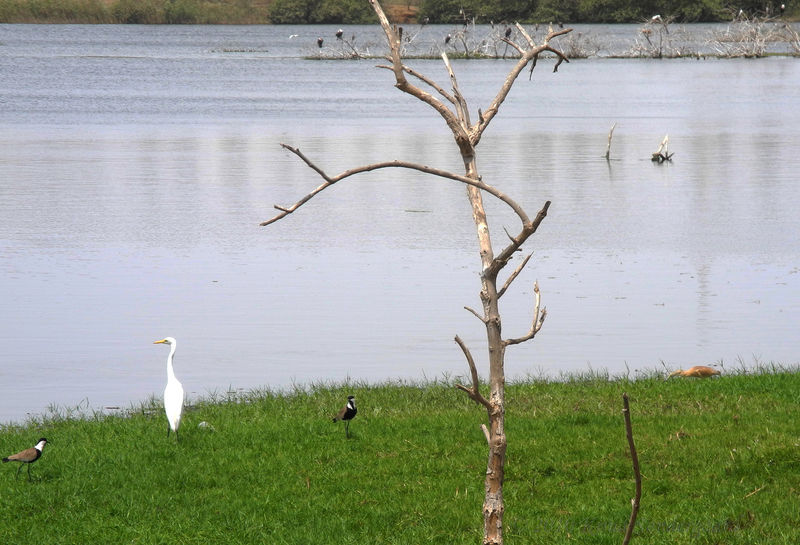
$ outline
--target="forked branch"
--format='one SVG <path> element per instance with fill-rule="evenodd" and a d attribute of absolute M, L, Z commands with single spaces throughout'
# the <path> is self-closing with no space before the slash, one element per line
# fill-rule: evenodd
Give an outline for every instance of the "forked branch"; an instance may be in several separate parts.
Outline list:
<path fill-rule="evenodd" d="M 477 369 L 473 358 L 468 348 L 460 337 L 456 334 L 455 341 L 462 350 L 467 360 L 470 370 L 472 382 L 472 386 L 468 387 L 457 383 L 456 387 L 466 392 L 471 399 L 487 408 L 487 410 L 491 411 L 492 407 L 490 403 L 479 391 L 479 379 Z"/>
<path fill-rule="evenodd" d="M 564 61 L 569 62 L 564 54 L 550 45 L 550 40 L 557 37 L 572 32 L 571 28 L 555 31 L 550 31 L 542 44 L 537 45 L 533 39 L 518 22 L 516 26 L 527 42 L 527 49 L 514 45 L 521 54 L 520 58 L 507 76 L 505 81 L 487 109 L 482 110 L 482 115 L 478 122 L 470 129 L 470 139 L 473 145 L 477 145 L 483 133 L 498 112 L 500 107 L 505 100 L 518 76 L 527 65 L 532 62 L 532 70 L 540 54 L 545 51 L 553 52 L 559 59 L 553 70 L 556 71 L 559 65 Z"/>
<path fill-rule="evenodd" d="M 515 237 L 509 237 L 511 242 L 495 257 L 490 267 L 483 273 L 487 275 L 497 275 L 500 270 L 504 267 L 513 256 L 516 251 L 519 250 L 529 237 L 535 233 L 541 223 L 547 215 L 551 201 L 546 201 L 544 205 L 533 220 L 527 223 L 523 222 L 523 226 L 521 232 Z"/>
<path fill-rule="evenodd" d="M 528 333 L 521 337 L 504 340 L 503 344 L 507 346 L 523 343 L 531 339 L 540 331 L 547 314 L 546 308 L 540 310 L 541 298 L 538 282 L 534 282 L 534 288 L 535 300 L 533 317 L 531 327 L 528 332 Z"/>

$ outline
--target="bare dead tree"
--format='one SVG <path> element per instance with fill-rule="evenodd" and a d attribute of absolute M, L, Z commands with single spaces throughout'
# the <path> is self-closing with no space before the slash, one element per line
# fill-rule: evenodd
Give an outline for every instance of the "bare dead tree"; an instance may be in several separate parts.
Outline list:
<path fill-rule="evenodd" d="M 634 441 L 630 415 L 629 398 L 627 393 L 623 393 L 623 412 L 627 439 L 631 456 L 635 480 L 635 494 L 631 501 L 632 510 L 623 541 L 623 545 L 628 545 L 632 536 L 639 510 L 641 497 L 642 485 L 638 456 Z"/>
<path fill-rule="evenodd" d="M 516 25 L 520 42 L 505 37 L 505 42 L 519 53 L 519 57 L 494 98 L 484 110 L 477 109 L 477 122 L 471 123 L 469 108 L 459 88 L 456 77 L 446 53 L 441 53 L 450 78 L 450 91 L 404 64 L 402 57 L 402 37 L 397 27 L 391 25 L 377 0 L 369 0 L 378 18 L 389 46 L 388 65 L 379 66 L 392 71 L 397 88 L 428 105 L 443 118 L 458 146 L 465 170 L 463 175 L 411 162 L 398 160 L 359 166 L 335 175 L 329 175 L 298 149 L 282 143 L 283 147 L 296 155 L 323 178 L 324 182 L 291 206 L 275 206 L 279 213 L 260 225 L 268 225 L 294 212 L 322 191 L 340 181 L 361 173 L 386 168 L 400 168 L 418 171 L 465 184 L 478 239 L 482 270 L 480 275 L 482 312 L 465 307 L 484 324 L 487 338 L 489 376 L 487 397 L 481 391 L 477 367 L 469 349 L 459 337 L 455 339 L 465 355 L 473 383 L 469 386 L 457 385 L 487 412 L 488 426 L 481 424 L 489 449 L 485 483 L 483 544 L 488 545 L 501 545 L 503 541 L 503 518 L 504 510 L 503 487 L 506 453 L 504 356 L 507 347 L 532 340 L 540 330 L 546 317 L 546 309 L 540 307 L 541 299 L 538 283 L 534 284 L 534 298 L 531 325 L 526 333 L 518 337 L 503 338 L 499 305 L 500 299 L 528 262 L 530 256 L 526 257 L 498 288 L 498 275 L 537 229 L 546 216 L 550 205 L 548 200 L 532 219 L 522 207 L 498 188 L 483 181 L 477 167 L 476 149 L 484 132 L 496 115 L 520 73 L 530 65 L 531 72 L 541 54 L 548 53 L 555 58 L 554 72 L 567 58 L 561 51 L 550 45 L 550 40 L 568 33 L 572 29 L 550 30 L 541 43 L 537 43 L 520 24 Z M 483 201 L 484 192 L 504 202 L 518 218 L 520 226 L 515 235 L 507 231 L 508 243 L 495 254 Z"/>

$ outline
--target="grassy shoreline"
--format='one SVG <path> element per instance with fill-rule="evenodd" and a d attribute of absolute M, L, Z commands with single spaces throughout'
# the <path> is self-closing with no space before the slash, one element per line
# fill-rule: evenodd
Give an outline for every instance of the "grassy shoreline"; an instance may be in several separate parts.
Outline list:
<path fill-rule="evenodd" d="M 480 427 L 486 415 L 451 384 L 440 382 L 419 385 L 387 384 L 319 385 L 282 394 L 262 391 L 243 396 L 202 401 L 186 414 L 179 443 L 167 438 L 163 412 L 145 407 L 126 416 L 50 417 L 0 429 L 3 456 L 29 446 L 42 435 L 51 441 L 32 470 L 33 481 L 14 479 L 12 463 L 0 466 L 0 543 L 29 543 L 40 540 L 56 543 L 248 543 L 267 540 L 278 543 L 474 543 L 480 540 L 486 448 Z M 559 381 L 534 380 L 508 385 L 508 447 L 506 533 L 509 543 L 619 543 L 630 513 L 633 479 L 621 412 L 623 391 L 630 395 L 633 426 L 644 478 L 642 504 L 634 540 L 649 543 L 795 544 L 800 537 L 800 515 L 796 508 L 800 493 L 800 431 L 797 426 L 800 397 L 800 373 L 781 370 L 752 374 L 733 374 L 710 380 L 664 380 L 658 375 L 632 380 L 595 376 L 574 377 Z M 360 413 L 350 426 L 351 440 L 330 418 L 349 393 L 357 396 Z"/>

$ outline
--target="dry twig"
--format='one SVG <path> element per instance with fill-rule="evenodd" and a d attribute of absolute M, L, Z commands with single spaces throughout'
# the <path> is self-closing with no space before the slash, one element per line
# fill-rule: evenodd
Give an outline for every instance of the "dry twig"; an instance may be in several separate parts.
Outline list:
<path fill-rule="evenodd" d="M 622 545 L 627 545 L 630 541 L 635 525 L 640 503 L 642 484 L 638 456 L 634 442 L 630 414 L 628 393 L 623 393 L 623 412 L 625 423 L 626 434 L 631 455 L 635 480 L 635 497 L 631 500 L 632 510 Z"/>

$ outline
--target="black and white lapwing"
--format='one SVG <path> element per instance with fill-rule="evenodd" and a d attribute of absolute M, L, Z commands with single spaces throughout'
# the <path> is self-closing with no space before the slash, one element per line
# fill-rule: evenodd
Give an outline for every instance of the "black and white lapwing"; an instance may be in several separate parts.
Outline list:
<path fill-rule="evenodd" d="M 41 457 L 44 446 L 47 442 L 47 438 L 41 438 L 35 446 L 9 456 L 2 459 L 3 464 L 11 461 L 20 462 L 20 465 L 16 473 L 16 478 L 17 478 L 23 466 L 22 464 L 27 464 L 28 479 L 30 480 L 30 465 Z"/>
<path fill-rule="evenodd" d="M 347 404 L 341 409 L 333 419 L 333 422 L 341 421 L 345 421 L 346 437 L 349 438 L 349 422 L 357 415 L 357 410 L 354 396 L 350 395 L 348 398 Z"/>

